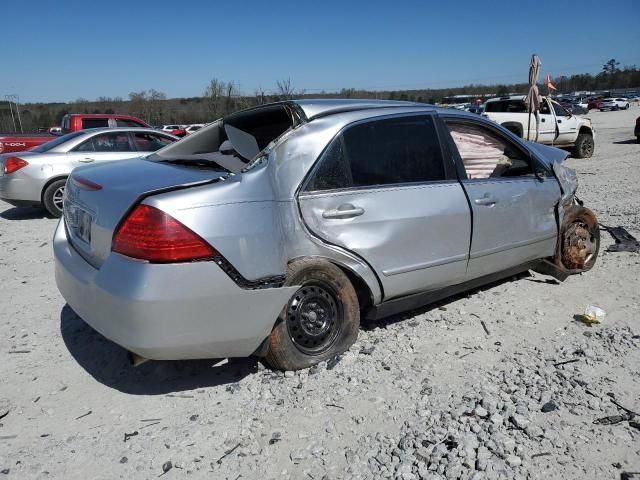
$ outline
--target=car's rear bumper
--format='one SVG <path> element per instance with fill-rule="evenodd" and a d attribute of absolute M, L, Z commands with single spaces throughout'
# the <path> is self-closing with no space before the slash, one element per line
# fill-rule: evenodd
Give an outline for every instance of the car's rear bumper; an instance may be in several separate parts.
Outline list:
<path fill-rule="evenodd" d="M 0 175 L 0 199 L 7 201 L 7 202 L 18 206 L 29 205 L 37 205 L 41 203 L 41 199 L 37 188 L 33 186 L 33 182 L 28 178 L 21 178 L 20 173 L 14 173 L 10 175 Z"/>
<path fill-rule="evenodd" d="M 98 270 L 87 263 L 68 242 L 63 218 L 60 220 L 54 236 L 55 272 L 57 287 L 72 309 L 91 326 L 112 341 L 141 356 L 152 359 L 218 358 L 245 356 L 252 354 L 269 334 L 281 310 L 296 289 L 292 287 L 256 290 L 246 290 L 239 287 L 213 262 L 200 262 L 173 264 L 151 264 L 112 253 Z"/>

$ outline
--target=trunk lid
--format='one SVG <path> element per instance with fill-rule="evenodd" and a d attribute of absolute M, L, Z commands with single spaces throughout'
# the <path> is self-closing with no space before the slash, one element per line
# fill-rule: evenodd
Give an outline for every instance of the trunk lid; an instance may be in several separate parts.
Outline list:
<path fill-rule="evenodd" d="M 134 159 L 80 167 L 75 169 L 66 185 L 64 203 L 64 217 L 70 244 L 94 267 L 99 268 L 110 253 L 113 235 L 120 222 L 130 209 L 143 198 L 151 194 L 178 188 L 183 188 L 217 181 L 227 176 L 228 172 L 206 168 L 197 168 L 142 159 Z"/>

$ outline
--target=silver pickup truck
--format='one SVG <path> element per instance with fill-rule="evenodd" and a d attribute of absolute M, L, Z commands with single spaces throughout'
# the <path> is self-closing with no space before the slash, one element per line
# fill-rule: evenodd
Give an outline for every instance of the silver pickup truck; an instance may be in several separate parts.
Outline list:
<path fill-rule="evenodd" d="M 570 148 L 573 157 L 580 158 L 590 158 L 593 154 L 595 145 L 594 140 L 594 130 L 590 119 L 569 113 L 562 105 L 547 97 L 543 97 L 537 117 L 533 114 L 529 115 L 526 105 L 524 101 L 525 97 L 521 96 L 507 96 L 488 100 L 484 106 L 484 111 L 482 115 L 500 124 L 521 138 L 532 141 L 561 148 Z"/>

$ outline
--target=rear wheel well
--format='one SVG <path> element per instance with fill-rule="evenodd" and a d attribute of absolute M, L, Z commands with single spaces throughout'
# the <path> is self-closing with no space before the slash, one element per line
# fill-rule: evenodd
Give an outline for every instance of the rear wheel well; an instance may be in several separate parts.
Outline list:
<path fill-rule="evenodd" d="M 333 263 L 344 272 L 352 284 L 356 292 L 361 312 L 363 312 L 370 308 L 373 304 L 373 298 L 371 290 L 362 278 L 350 269 L 340 264 Z"/>
<path fill-rule="evenodd" d="M 44 203 L 44 194 L 48 187 L 54 182 L 60 180 L 67 179 L 69 175 L 58 175 L 60 176 L 53 177 L 46 182 L 42 188 L 40 197 L 41 199 L 41 203 Z"/>

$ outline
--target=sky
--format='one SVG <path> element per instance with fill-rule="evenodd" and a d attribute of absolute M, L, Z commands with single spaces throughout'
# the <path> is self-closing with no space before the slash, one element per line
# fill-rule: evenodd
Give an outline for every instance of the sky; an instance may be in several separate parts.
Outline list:
<path fill-rule="evenodd" d="M 156 89 L 172 97 L 201 96 L 212 77 L 236 84 L 243 93 L 252 94 L 257 87 L 273 92 L 277 81 L 289 78 L 296 89 L 308 93 L 337 91 L 343 88 L 382 90 L 453 87 L 466 85 L 526 82 L 531 53 L 537 53 L 542 61 L 540 76 L 599 72 L 606 61 L 613 57 L 625 65 L 640 65 L 640 0 L 539 0 L 534 2 L 463 0 L 308 1 L 194 0 L 182 2 L 176 0 L 82 1 L 0 0 L 0 100 L 7 94 L 18 94 L 21 102 L 64 101 L 102 96 L 127 98 L 129 92 Z"/>

